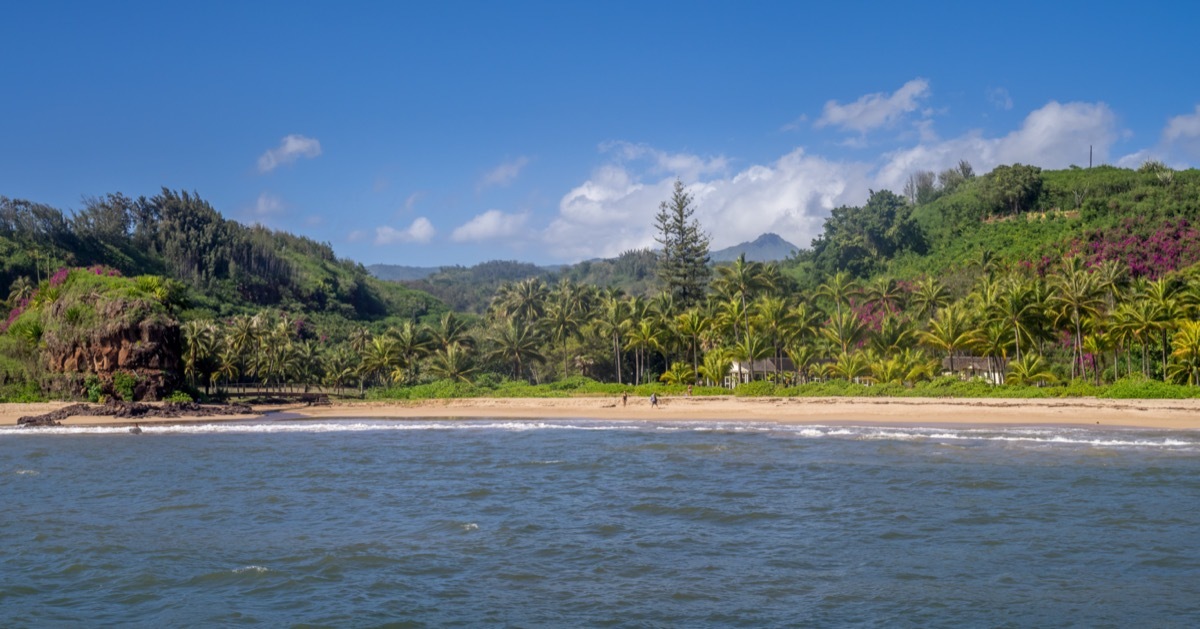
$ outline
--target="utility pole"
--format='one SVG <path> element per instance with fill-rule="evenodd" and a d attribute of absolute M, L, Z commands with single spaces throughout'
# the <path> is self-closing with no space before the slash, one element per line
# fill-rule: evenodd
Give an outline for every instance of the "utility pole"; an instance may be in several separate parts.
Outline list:
<path fill-rule="evenodd" d="M 1093 161 L 1093 149 L 1092 145 L 1089 145 L 1089 169 L 1093 168 L 1092 167 Z"/>

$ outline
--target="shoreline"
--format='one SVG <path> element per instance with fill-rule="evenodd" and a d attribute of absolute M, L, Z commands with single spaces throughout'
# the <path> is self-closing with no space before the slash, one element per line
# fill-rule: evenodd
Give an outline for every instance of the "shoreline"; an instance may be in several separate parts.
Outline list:
<path fill-rule="evenodd" d="M 464 398 L 443 400 L 336 402 L 328 406 L 282 405 L 254 407 L 255 414 L 190 417 L 118 419 L 111 417 L 74 416 L 62 421 L 62 426 L 128 426 L 134 424 L 181 424 L 266 419 L 317 419 L 477 419 L 498 418 L 521 419 L 591 419 L 615 421 L 689 421 L 708 422 L 751 421 L 798 425 L 823 423 L 910 426 L 1092 426 L 1172 430 L 1200 430 L 1200 400 L 1160 400 L 956 398 L 741 398 L 722 396 L 661 398 L 659 409 L 651 408 L 647 398 L 630 398 L 626 407 L 618 396 L 551 398 Z M 31 404 L 0 404 L 0 427 L 15 427 L 19 417 L 46 413 L 73 404 L 69 401 Z"/>

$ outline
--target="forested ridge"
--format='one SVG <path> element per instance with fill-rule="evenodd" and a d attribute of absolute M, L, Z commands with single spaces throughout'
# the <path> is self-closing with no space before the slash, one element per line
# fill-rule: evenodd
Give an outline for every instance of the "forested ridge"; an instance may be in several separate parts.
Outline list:
<path fill-rule="evenodd" d="M 383 396 L 557 394 L 698 387 L 704 393 L 908 395 L 1060 395 L 1183 396 L 1200 390 L 1200 240 L 1193 225 L 1200 216 L 1200 173 L 1149 162 L 1136 170 L 1107 167 L 1050 171 L 1014 163 L 978 176 L 966 162 L 941 173 L 914 173 L 902 191 L 875 190 L 864 205 L 835 208 L 811 247 L 776 265 L 737 260 L 715 266 L 712 277 L 668 272 L 659 253 L 635 250 L 613 260 L 586 262 L 552 272 L 511 261 L 449 268 L 411 285 L 437 292 L 459 311 L 372 321 L 370 307 L 336 332 L 279 307 L 208 316 L 196 310 L 182 314 L 181 370 L 193 393 L 237 390 L 248 385 L 284 388 L 322 386 Z M 74 264 L 99 243 L 129 257 L 131 268 L 158 269 L 194 286 L 236 291 L 243 303 L 320 305 L 293 254 L 269 256 L 256 238 L 269 238 L 356 278 L 362 267 L 336 260 L 325 245 L 252 227 L 225 234 L 201 220 L 200 237 L 186 244 L 138 226 L 142 202 L 154 208 L 153 224 L 173 220 L 173 205 L 195 206 L 195 196 L 165 193 L 152 200 L 89 203 L 88 208 L 133 207 L 126 239 L 145 238 L 145 260 L 101 237 L 84 242 L 90 228 L 103 231 L 108 211 L 73 217 L 64 231 L 50 218 L 40 230 L 79 238 Z M 659 221 L 662 242 L 688 233 L 691 199 L 677 188 L 675 221 Z M 285 288 L 286 294 L 256 293 L 251 268 Z M 677 253 L 687 265 L 708 256 L 696 239 Z M 320 287 L 337 304 L 357 304 L 340 284 Z M 26 273 L 43 258 L 27 250 Z M 192 221 L 206 213 L 189 210 Z"/>
<path fill-rule="evenodd" d="M 415 317 L 439 313 L 441 305 L 426 295 L 373 279 L 360 264 L 337 258 L 329 245 L 257 225 L 249 226 L 224 218 L 197 194 L 163 189 L 158 195 L 134 199 L 118 193 L 87 199 L 81 210 L 71 213 L 33 202 L 0 197 L 0 286 L 11 287 L 19 278 L 35 287 L 59 269 L 105 265 L 127 276 L 156 275 L 181 283 L 187 290 L 187 307 L 196 311 L 183 316 L 228 315 L 270 306 L 296 312 L 321 313 L 362 321 L 382 319 L 388 316 Z"/>

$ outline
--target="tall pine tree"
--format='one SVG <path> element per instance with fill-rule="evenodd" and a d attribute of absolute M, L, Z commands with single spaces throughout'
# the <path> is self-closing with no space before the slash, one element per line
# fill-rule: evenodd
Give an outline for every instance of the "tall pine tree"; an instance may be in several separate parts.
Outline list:
<path fill-rule="evenodd" d="M 701 230 L 698 221 L 693 218 L 694 208 L 692 195 L 687 193 L 681 181 L 676 179 L 671 199 L 661 203 L 656 218 L 656 224 L 659 234 L 655 240 L 662 245 L 658 263 L 658 276 L 680 307 L 685 309 L 700 302 L 703 298 L 711 273 L 709 265 L 709 238 Z"/>

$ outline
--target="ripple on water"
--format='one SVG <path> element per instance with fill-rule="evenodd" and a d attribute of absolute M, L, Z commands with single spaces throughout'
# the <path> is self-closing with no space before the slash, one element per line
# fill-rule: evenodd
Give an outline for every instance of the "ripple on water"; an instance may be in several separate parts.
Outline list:
<path fill-rule="evenodd" d="M 784 427 L 732 422 L 718 428 L 490 420 L 472 424 L 432 421 L 405 424 L 364 421 L 176 431 L 173 438 L 138 441 L 102 432 L 15 437 L 2 443 L 11 474 L 0 473 L 4 505 L 0 551 L 0 616 L 18 626 L 240 624 L 382 625 L 401 619 L 417 625 L 542 626 L 866 625 L 875 626 L 1117 625 L 1190 626 L 1200 599 L 1200 553 L 1193 541 L 1200 514 L 1183 507 L 1200 501 L 1200 461 L 1186 450 L 1200 442 L 1195 436 L 1149 432 L 855 427 Z M 18 470 L 42 471 L 37 482 L 18 481 Z"/>

